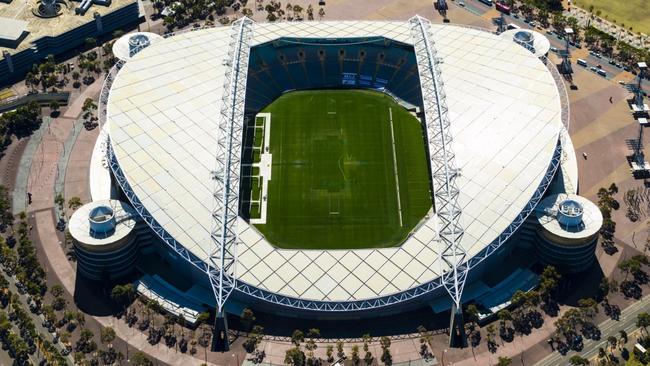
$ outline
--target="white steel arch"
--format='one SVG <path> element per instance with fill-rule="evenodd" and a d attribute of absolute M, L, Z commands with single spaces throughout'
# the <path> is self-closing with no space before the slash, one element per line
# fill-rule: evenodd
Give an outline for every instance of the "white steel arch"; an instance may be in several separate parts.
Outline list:
<path fill-rule="evenodd" d="M 443 245 L 441 258 L 451 268 L 442 275 L 442 283 L 452 299 L 457 309 L 460 309 L 461 299 L 463 290 L 469 269 L 466 260 L 466 250 L 461 246 L 461 241 L 464 231 L 459 221 L 461 209 L 458 203 L 459 190 L 456 183 L 458 172 L 455 161 L 455 155 L 452 148 L 452 135 L 450 129 L 450 124 L 438 59 L 431 35 L 430 22 L 417 15 L 409 19 L 411 34 L 418 65 L 422 93 L 426 132 L 428 142 L 429 162 L 432 181 L 432 190 L 436 212 L 440 220 L 439 237 Z"/>
<path fill-rule="evenodd" d="M 237 254 L 236 250 L 238 238 L 237 229 L 242 140 L 242 133 L 244 126 L 244 110 L 248 65 L 253 21 L 245 16 L 233 23 L 228 55 L 223 64 L 228 66 L 226 70 L 221 105 L 216 157 L 216 166 L 213 178 L 215 182 L 213 194 L 214 202 L 212 215 L 213 223 L 211 234 L 212 243 L 207 271 L 216 301 L 218 316 L 223 315 L 224 304 L 235 287 Z"/>

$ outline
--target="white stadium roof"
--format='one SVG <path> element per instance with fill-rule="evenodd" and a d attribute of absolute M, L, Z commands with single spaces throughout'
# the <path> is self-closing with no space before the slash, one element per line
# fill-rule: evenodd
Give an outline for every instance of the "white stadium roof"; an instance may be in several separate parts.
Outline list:
<path fill-rule="evenodd" d="M 522 211 L 540 185 L 549 167 L 562 125 L 560 96 L 555 81 L 544 64 L 530 52 L 515 43 L 484 31 L 458 26 L 432 24 L 435 45 L 443 62 L 441 66 L 454 141 L 453 146 L 461 175 L 457 180 L 460 191 L 461 225 L 466 230 L 461 242 L 470 256 L 476 255 L 501 234 Z M 141 51 L 125 64 L 112 85 L 107 112 L 113 151 L 129 184 L 154 219 L 181 244 L 200 258 L 206 259 L 212 242 L 210 238 L 213 184 L 210 172 L 214 169 L 219 113 L 226 66 L 222 63 L 228 52 L 230 28 L 220 27 L 179 34 L 156 43 Z M 437 278 L 446 269 L 439 257 L 442 248 L 425 246 L 436 233 L 437 217 L 433 216 L 400 247 L 371 250 L 294 250 L 276 249 L 243 220 L 239 219 L 238 279 L 253 286 L 286 296 L 325 301 L 348 301 L 373 298 L 401 292 Z M 320 38 L 382 36 L 412 45 L 408 22 L 359 21 L 341 22 L 256 23 L 253 29 L 252 46 L 284 36 Z"/>

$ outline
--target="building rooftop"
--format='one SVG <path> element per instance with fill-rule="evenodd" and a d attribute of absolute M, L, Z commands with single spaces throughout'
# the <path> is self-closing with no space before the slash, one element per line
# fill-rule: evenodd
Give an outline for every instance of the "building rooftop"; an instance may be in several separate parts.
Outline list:
<path fill-rule="evenodd" d="M 109 246 L 127 236 L 135 227 L 138 217 L 136 211 L 127 203 L 117 200 L 112 200 L 95 201 L 84 205 L 77 209 L 71 217 L 68 226 L 71 235 L 87 249 L 95 248 L 100 249 L 105 246 Z"/>
<path fill-rule="evenodd" d="M 463 210 L 460 222 L 465 231 L 461 243 L 472 257 L 509 234 L 539 187 L 547 176 L 562 125 L 562 109 L 558 87 L 547 67 L 530 52 L 513 42 L 484 31 L 459 26 L 431 24 L 441 66 L 457 162 L 462 174 L 457 180 L 460 191 L 459 202 Z M 118 74 L 110 94 L 107 113 L 113 152 L 131 188 L 156 222 L 179 243 L 204 261 L 210 251 L 211 212 L 213 208 L 211 171 L 215 165 L 215 150 L 226 66 L 223 61 L 228 52 L 230 28 L 218 27 L 179 34 L 151 45 L 129 60 Z M 321 301 L 350 301 L 375 298 L 401 292 L 434 280 L 448 268 L 440 258 L 440 243 L 430 241 L 437 236 L 438 219 L 434 213 L 400 248 L 356 250 L 285 250 L 275 248 L 242 218 L 238 221 L 241 243 L 238 247 L 238 281 L 281 295 Z M 327 38 L 381 36 L 413 45 L 408 22 L 358 22 L 257 23 L 253 29 L 252 46 L 282 37 Z"/>
<path fill-rule="evenodd" d="M 8 18 L 22 23 L 28 34 L 16 47 L 6 47 L 0 43 L 0 54 L 4 51 L 14 54 L 28 48 L 32 47 L 32 42 L 42 37 L 49 36 L 55 36 L 71 30 L 89 22 L 94 20 L 94 13 L 98 13 L 104 15 L 129 4 L 136 2 L 136 0 L 113 0 L 109 7 L 97 5 L 92 5 L 89 10 L 85 15 L 75 15 L 75 9 L 79 3 L 71 0 L 61 4 L 61 15 L 50 18 L 42 18 L 35 15 L 32 10 L 38 7 L 37 0 L 31 0 L 21 1 L 15 0 L 8 4 L 0 2 L 0 18 Z M 2 24 L 0 26 L 0 34 L 4 33 Z"/>
<path fill-rule="evenodd" d="M 21 37 L 22 33 L 26 31 L 28 22 L 21 20 L 13 19 L 4 17 L 0 17 L 0 41 L 16 41 Z"/>
<path fill-rule="evenodd" d="M 600 229 L 603 222 L 603 218 L 601 213 L 597 206 L 592 202 L 584 197 L 573 194 L 562 193 L 549 196 L 540 202 L 536 209 L 536 215 L 539 222 L 546 230 L 560 237 L 570 239 L 579 239 L 588 238 L 597 233 Z M 563 219 L 563 216 L 576 216 L 575 222 L 570 218 L 569 220 Z"/>

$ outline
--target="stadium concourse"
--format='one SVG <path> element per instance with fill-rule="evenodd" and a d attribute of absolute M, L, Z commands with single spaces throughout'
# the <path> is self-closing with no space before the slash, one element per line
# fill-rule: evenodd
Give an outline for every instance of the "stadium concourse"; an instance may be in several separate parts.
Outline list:
<path fill-rule="evenodd" d="M 427 101 L 432 92 L 422 78 L 431 64 L 440 69 L 437 98 L 443 101 L 453 143 L 444 150 L 454 157 L 460 215 L 454 218 L 465 233 L 457 244 L 464 255 L 461 265 L 469 269 L 462 301 L 477 303 L 486 316 L 503 305 L 516 290 L 534 287 L 541 258 L 536 255 L 539 225 L 533 213 L 540 200 L 553 193 L 576 194 L 577 178 L 575 155 L 567 133 L 568 105 L 565 88 L 554 66 L 520 46 L 481 29 L 451 25 L 425 24 L 424 32 L 437 53 L 421 59 L 422 48 L 412 22 L 360 21 L 354 22 L 284 23 L 251 23 L 249 32 L 223 27 L 182 32 L 149 45 L 110 72 L 99 99 L 102 130 L 93 153 L 90 178 L 93 201 L 116 199 L 129 203 L 137 213 L 138 258 L 134 270 L 139 291 L 162 302 L 168 311 L 188 314 L 215 309 L 220 292 L 214 286 L 215 240 L 215 176 L 224 160 L 216 161 L 219 142 L 243 136 L 241 146 L 227 162 L 235 164 L 237 203 L 237 255 L 224 272 L 234 285 L 223 310 L 235 319 L 246 306 L 255 310 L 258 319 L 270 319 L 265 331 L 278 334 L 290 332 L 298 321 L 301 327 L 318 326 L 326 337 L 357 336 L 367 330 L 376 335 L 413 331 L 421 322 L 433 327 L 435 319 L 447 318 L 453 303 L 442 280 L 454 266 L 446 258 L 436 189 L 430 174 L 434 170 L 431 128 L 438 119 L 429 113 Z M 325 157 L 297 163 L 296 155 L 308 159 L 311 153 L 303 151 L 283 162 L 289 123 L 310 123 L 287 107 L 287 118 L 273 110 L 273 101 L 292 91 L 308 89 L 316 95 L 327 90 L 344 90 L 357 98 L 362 93 L 383 93 L 404 118 L 399 123 L 417 118 L 424 147 L 413 146 L 424 155 L 407 160 L 415 167 L 399 172 L 400 150 L 406 148 L 398 139 L 393 140 L 397 147 L 370 148 L 382 155 L 353 159 L 358 166 L 378 158 L 382 177 L 396 178 L 387 199 L 397 199 L 386 212 L 369 211 L 382 223 L 392 221 L 411 194 L 428 197 L 432 205 L 418 206 L 422 213 L 406 220 L 415 225 L 402 236 L 403 225 L 393 225 L 394 245 L 345 243 L 334 248 L 304 241 L 298 245 L 273 245 L 292 236 L 306 238 L 320 230 L 337 230 L 331 212 L 345 213 L 343 204 L 322 211 L 328 216 L 304 225 L 287 226 L 276 240 L 250 217 L 253 201 L 267 200 L 266 221 L 278 220 L 274 202 L 299 199 L 273 187 L 278 171 L 310 165 L 310 173 L 285 175 L 288 182 L 348 199 L 359 193 L 335 172 L 340 158 L 350 148 L 368 152 L 332 133 L 330 161 Z M 429 173 L 426 194 L 408 182 L 420 171 Z M 567 232 L 581 230 L 581 207 L 572 210 Z M 228 103 L 238 104 L 241 120 L 224 118 Z M 270 129 L 257 126 L 257 113 L 270 113 Z M 573 243 L 564 237 L 561 243 L 546 243 L 547 253 Z M 565 209 L 561 202 L 547 209 L 551 220 Z M 363 217 L 352 216 L 350 233 L 363 223 Z M 271 184 L 266 188 L 250 188 L 254 178 Z M 235 126 L 228 135 L 218 132 L 225 121 Z M 336 121 L 348 130 L 352 119 Z M 233 46 L 245 60 L 232 58 Z M 114 269 L 108 264 L 101 268 L 109 276 Z M 255 138 L 258 129 L 271 138 Z M 383 134 L 378 142 L 394 143 Z M 361 107 L 350 105 L 353 117 Z M 374 122 L 386 123 L 385 115 Z"/>

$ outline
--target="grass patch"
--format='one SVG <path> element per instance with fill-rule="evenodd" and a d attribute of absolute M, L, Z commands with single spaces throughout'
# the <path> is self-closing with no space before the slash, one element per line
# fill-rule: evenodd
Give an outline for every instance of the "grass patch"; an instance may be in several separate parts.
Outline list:
<path fill-rule="evenodd" d="M 603 13 L 600 15 L 603 19 L 607 15 L 607 20 L 611 21 L 615 20 L 618 25 L 624 24 L 627 30 L 631 25 L 633 32 L 641 32 L 650 35 L 650 7 L 647 0 L 628 0 L 624 1 L 614 0 L 576 0 L 574 3 L 587 11 L 592 4 L 594 7 L 594 15 L 598 9 Z"/>
<path fill-rule="evenodd" d="M 271 131 L 270 152 L 273 156 L 272 178 L 268 183 L 266 224 L 255 225 L 273 245 L 285 248 L 323 249 L 351 249 L 395 246 L 403 241 L 431 207 L 430 185 L 421 123 L 386 95 L 378 92 L 355 90 L 292 91 L 280 97 L 263 111 L 272 113 L 274 120 Z M 389 115 L 389 107 L 392 111 L 399 185 L 399 197 L 397 191 Z M 399 219 L 398 196 L 402 210 L 402 226 Z"/>
<path fill-rule="evenodd" d="M 262 117 L 256 117 L 255 120 L 255 126 L 258 127 L 263 127 L 264 125 L 264 118 Z"/>
<path fill-rule="evenodd" d="M 256 202 L 255 202 L 251 204 L 250 215 L 251 218 L 259 218 L 261 217 L 260 204 Z"/>
<path fill-rule="evenodd" d="M 254 147 L 261 148 L 263 148 L 262 147 L 264 140 L 264 129 L 262 128 L 257 128 L 256 126 L 255 130 L 254 139 Z"/>
<path fill-rule="evenodd" d="M 251 199 L 254 200 L 258 200 L 260 199 L 260 195 L 262 188 L 262 184 L 263 186 L 262 180 L 258 177 L 253 177 L 252 180 L 252 188 Z"/>
<path fill-rule="evenodd" d="M 259 176 L 260 174 L 260 168 L 256 166 L 255 166 L 253 167 L 252 168 L 252 174 L 250 175 L 255 176 Z"/>
<path fill-rule="evenodd" d="M 261 150 L 257 149 L 253 151 L 253 163 L 259 163 L 261 160 Z"/>

